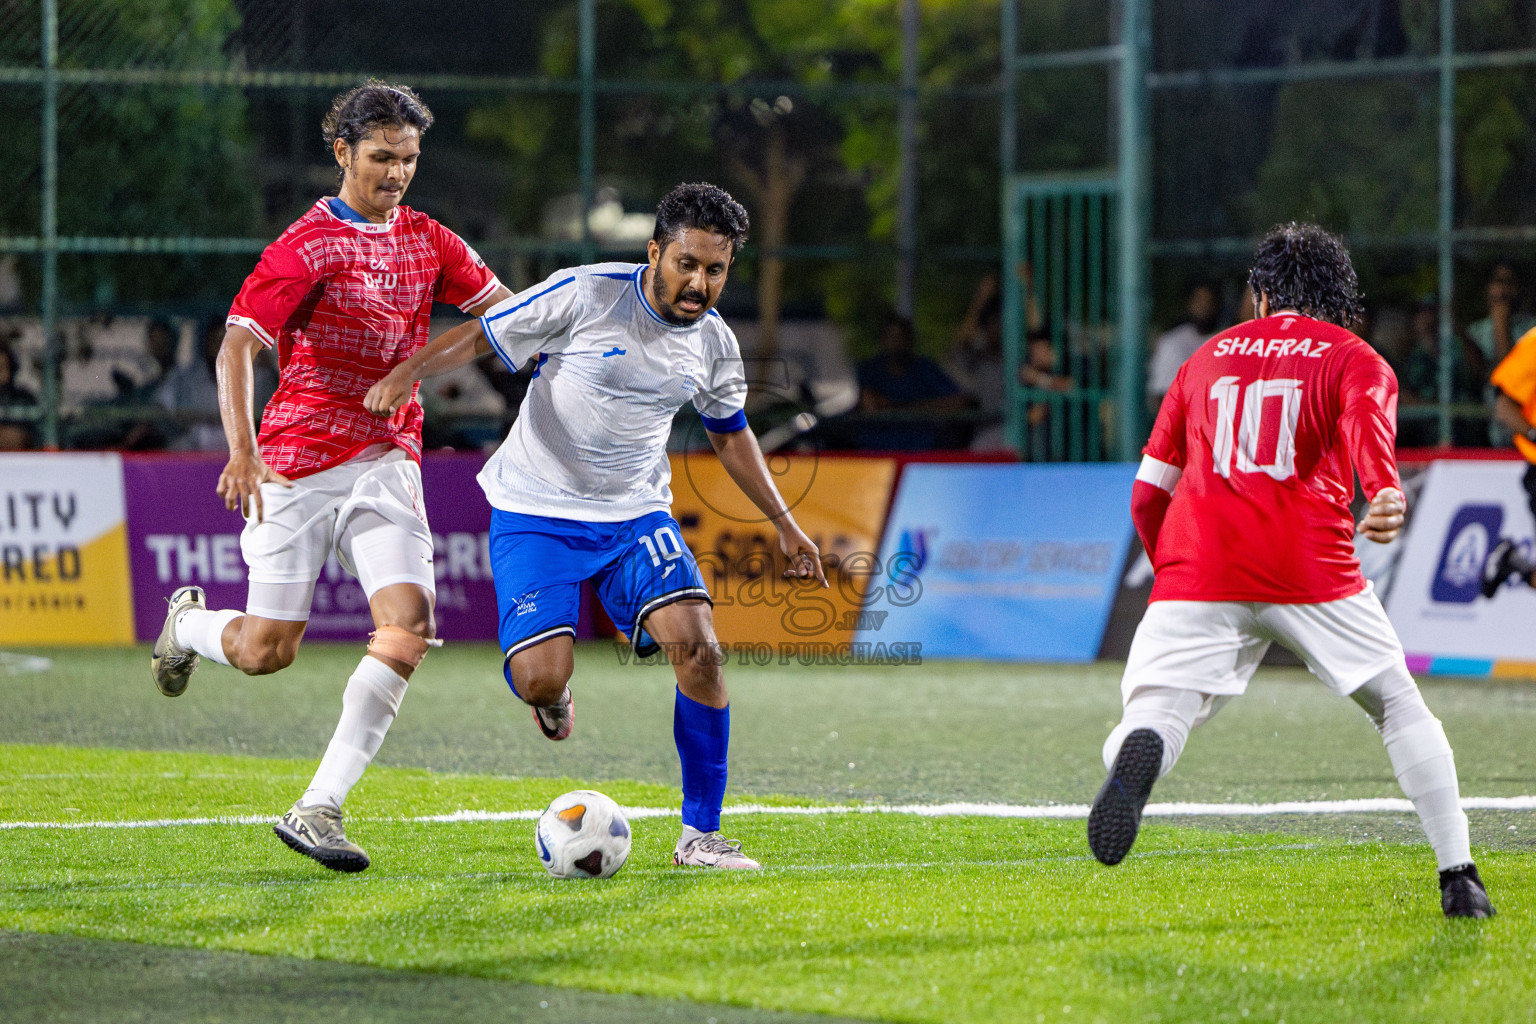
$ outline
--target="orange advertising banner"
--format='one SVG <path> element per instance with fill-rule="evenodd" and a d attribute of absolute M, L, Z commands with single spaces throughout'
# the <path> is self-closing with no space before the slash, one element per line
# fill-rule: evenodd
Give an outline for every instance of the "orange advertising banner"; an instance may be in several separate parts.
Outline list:
<path fill-rule="evenodd" d="M 783 579 L 786 561 L 778 546 L 776 530 L 741 492 L 712 451 L 672 455 L 673 512 L 711 590 L 717 636 L 733 659 L 756 652 L 759 663 L 793 654 L 845 652 L 863 618 L 882 613 L 865 609 L 866 596 L 879 582 L 877 553 L 897 471 L 895 460 L 817 455 L 772 455 L 767 458 L 770 471 L 800 526 L 821 549 L 831 588 L 823 589 L 817 582 Z M 866 620 L 865 629 L 879 628 Z"/>

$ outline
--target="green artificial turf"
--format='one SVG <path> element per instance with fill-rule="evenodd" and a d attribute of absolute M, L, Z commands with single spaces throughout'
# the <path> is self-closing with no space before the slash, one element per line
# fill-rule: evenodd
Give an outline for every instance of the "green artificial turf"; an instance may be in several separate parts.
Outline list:
<path fill-rule="evenodd" d="M 766 865 L 761 875 L 672 869 L 675 818 L 637 819 L 630 865 L 608 882 L 555 882 L 535 862 L 529 821 L 406 821 L 459 810 L 534 811 L 563 789 L 594 785 L 630 806 L 677 806 L 669 671 L 623 666 L 603 647 L 579 651 L 576 736 L 550 745 L 503 689 L 490 648 L 459 644 L 430 655 L 376 764 L 348 800 L 348 833 L 371 852 L 375 865 L 360 876 L 333 875 L 284 848 L 263 824 L 0 830 L 0 929 L 71 936 L 83 958 L 45 958 L 31 938 L 0 942 L 0 1019 L 156 1019 L 144 1001 L 176 996 L 175 963 L 192 963 L 179 997 L 194 1004 L 211 976 L 247 978 L 247 960 L 203 962 L 211 949 L 271 956 L 257 975 L 313 980 L 319 1006 L 346 1006 L 352 969 L 427 972 L 390 974 L 403 1007 L 439 991 L 477 1020 L 490 985 L 519 1007 L 545 986 L 648 997 L 628 1003 L 571 1001 L 515 1020 L 659 1021 L 720 1004 L 791 1012 L 894 1021 L 1536 1021 L 1536 942 L 1531 813 L 1474 812 L 1474 847 L 1500 916 L 1488 922 L 1446 922 L 1439 913 L 1433 859 L 1410 814 L 1149 820 L 1131 858 L 1110 870 L 1088 858 L 1082 822 L 870 814 L 727 816 L 725 828 Z M 1097 750 L 1118 709 L 1115 668 L 942 664 L 902 669 L 733 669 L 733 801 L 804 804 L 852 800 L 1087 802 L 1103 775 Z M 0 678 L 0 822 L 86 822 L 277 815 L 302 790 L 329 735 L 356 648 L 308 646 L 293 670 L 261 680 L 205 667 L 182 699 L 160 698 L 147 680 L 145 651 L 51 651 L 52 672 Z M 1201 729 L 1154 799 L 1283 800 L 1399 795 L 1376 735 L 1358 711 L 1299 672 L 1262 672 L 1249 694 Z M 1465 795 L 1536 793 L 1536 690 L 1511 684 L 1429 681 L 1424 689 L 1455 743 Z M 114 989 L 93 983 L 103 963 L 131 963 L 135 942 L 187 952 L 144 954 L 156 981 Z M 23 991 L 8 984 L 47 963 L 46 982 Z M 206 1019 L 241 1019 L 225 1001 Z"/>
<path fill-rule="evenodd" d="M 832 800 L 1089 802 L 1103 778 L 1100 746 L 1119 715 L 1119 668 L 1109 664 L 1071 666 L 938 662 L 913 667 L 727 667 L 733 703 L 732 793 L 796 794 Z M 204 661 L 185 696 L 167 700 L 148 681 L 148 648 L 44 650 L 56 662 L 52 672 L 0 678 L 5 695 L 0 741 L 247 754 L 318 761 L 339 715 L 341 692 L 362 651 L 361 645 L 306 644 L 291 669 L 255 679 Z M 576 734 L 560 744 L 547 743 L 501 677 L 500 656 L 492 645 L 453 643 L 430 653 L 410 687 L 378 762 L 481 774 L 632 779 L 675 786 L 680 781 L 672 738 L 673 682 L 669 668 L 624 666 L 606 644 L 580 645 L 574 682 Z M 1159 800 L 1253 801 L 1400 796 L 1387 757 L 1365 715 L 1351 701 L 1334 696 L 1303 670 L 1263 670 L 1244 696 L 1195 732 L 1176 771 L 1157 787 Z M 1455 748 L 1464 792 L 1484 797 L 1536 793 L 1536 687 L 1505 682 L 1430 679 L 1423 688 Z"/>
<path fill-rule="evenodd" d="M 678 870 L 667 863 L 676 823 L 639 819 L 630 864 L 608 882 L 556 882 L 537 865 L 527 821 L 422 823 L 396 819 L 468 807 L 507 811 L 537 807 L 556 784 L 378 768 L 357 789 L 350 832 L 376 859 L 362 876 L 334 875 L 283 848 L 264 825 L 0 830 L 0 927 L 175 946 L 226 949 L 550 985 L 880 1019 L 921 1021 L 1136 1020 L 1342 1019 L 1443 1020 L 1475 993 L 1493 1019 L 1520 1019 L 1536 977 L 1531 858 L 1516 853 L 1485 853 L 1481 864 L 1502 912 L 1495 921 L 1446 923 L 1439 917 L 1431 859 L 1421 847 L 1228 835 L 1151 823 L 1128 862 L 1108 871 L 1086 857 L 1081 822 L 921 818 L 907 815 L 733 816 L 728 825 L 766 865 L 761 875 Z M 255 801 L 279 799 L 303 765 L 233 757 L 9 747 L 3 751 L 6 799 L 36 783 L 48 789 L 25 804 L 29 820 L 140 819 L 211 812 L 246 813 Z M 675 798 L 650 786 L 603 782 L 621 800 Z"/>

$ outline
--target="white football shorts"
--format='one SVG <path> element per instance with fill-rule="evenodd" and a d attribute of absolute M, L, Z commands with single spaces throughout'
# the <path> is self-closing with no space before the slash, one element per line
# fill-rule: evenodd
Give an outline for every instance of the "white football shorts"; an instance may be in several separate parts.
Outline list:
<path fill-rule="evenodd" d="M 1138 689 L 1156 686 L 1191 690 L 1214 696 L 1242 695 L 1271 642 L 1278 642 L 1301 658 L 1308 668 L 1334 692 L 1346 696 L 1388 668 L 1404 663 L 1404 650 L 1370 582 L 1361 593 L 1340 600 L 1314 604 L 1290 604 L 1164 600 L 1150 603 L 1133 639 L 1122 683 L 1122 697 L 1127 702 Z"/>
<path fill-rule="evenodd" d="M 308 621 L 316 581 L 333 550 L 343 568 L 355 576 L 369 599 L 383 587 L 402 582 L 416 583 L 435 595 L 432 535 L 426 519 L 420 468 L 403 450 L 374 448 L 347 462 L 294 481 L 290 487 L 272 482 L 261 485 L 264 513 L 261 523 L 249 514 L 241 538 L 242 553 L 249 570 L 248 615 L 287 621 Z"/>

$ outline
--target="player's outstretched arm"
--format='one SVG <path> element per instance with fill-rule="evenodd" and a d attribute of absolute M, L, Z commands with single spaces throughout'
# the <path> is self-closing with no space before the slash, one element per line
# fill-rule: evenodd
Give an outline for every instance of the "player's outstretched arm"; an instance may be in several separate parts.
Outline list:
<path fill-rule="evenodd" d="M 236 325 L 227 328 L 216 362 L 216 371 L 221 418 L 231 456 L 217 482 L 217 492 L 229 510 L 254 515 L 260 522 L 264 512 L 260 489 L 262 483 L 272 482 L 292 486 L 287 479 L 271 470 L 261 459 L 258 451 L 253 413 L 253 361 L 263 342 L 249 329 Z"/>
<path fill-rule="evenodd" d="M 786 578 L 815 578 L 825 587 L 829 586 L 821 563 L 819 549 L 799 527 L 770 474 L 755 436 L 749 428 L 727 433 L 706 432 L 723 465 L 741 490 L 774 525 L 778 532 L 781 549 L 788 559 L 789 567 L 784 574 Z"/>
<path fill-rule="evenodd" d="M 422 379 L 451 371 L 491 351 L 477 317 L 439 335 L 411 357 L 396 366 L 382 379 L 370 388 L 364 398 L 364 406 L 369 412 L 381 417 L 388 417 L 411 399 L 415 383 Z"/>

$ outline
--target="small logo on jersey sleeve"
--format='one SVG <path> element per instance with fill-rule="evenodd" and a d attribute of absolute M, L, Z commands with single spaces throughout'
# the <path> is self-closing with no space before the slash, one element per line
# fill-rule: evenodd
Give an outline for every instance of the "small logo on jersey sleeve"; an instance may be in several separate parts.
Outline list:
<path fill-rule="evenodd" d="M 1505 510 L 1499 505 L 1468 504 L 1458 508 L 1448 528 L 1438 565 L 1431 587 L 1431 600 L 1440 603 L 1470 604 L 1479 596 L 1483 571 L 1488 554 L 1500 535 Z"/>
<path fill-rule="evenodd" d="M 616 345 L 609 350 L 602 353 L 602 357 L 605 358 L 616 356 L 622 356 L 627 354 L 627 350 Z"/>

